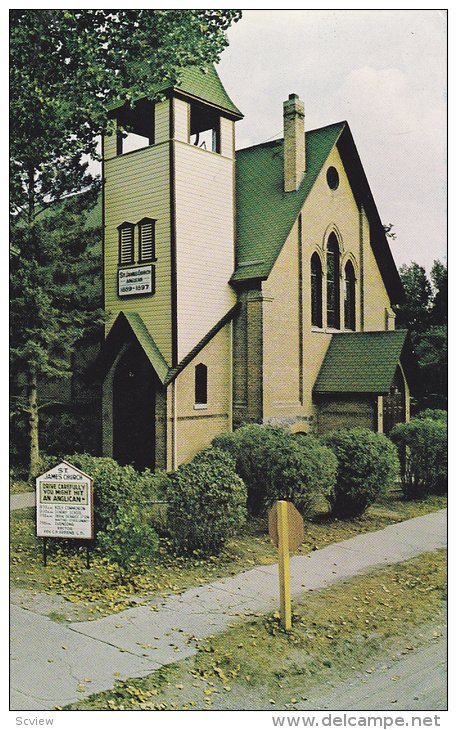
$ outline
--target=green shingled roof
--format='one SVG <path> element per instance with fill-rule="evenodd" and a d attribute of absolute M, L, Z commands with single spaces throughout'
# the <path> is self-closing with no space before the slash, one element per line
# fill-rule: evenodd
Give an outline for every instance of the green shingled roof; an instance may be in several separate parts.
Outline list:
<path fill-rule="evenodd" d="M 402 355 L 407 336 L 407 330 L 354 333 L 345 333 L 333 335 L 314 387 L 314 392 L 320 394 L 343 393 L 368 393 L 379 394 L 388 393 L 393 380 L 398 363 Z"/>
<path fill-rule="evenodd" d="M 135 312 L 121 312 L 117 316 L 115 321 L 109 332 L 97 358 L 89 370 L 89 374 L 94 377 L 104 377 L 109 370 L 125 342 L 131 342 L 134 338 L 140 345 L 162 384 L 167 376 L 169 368 L 166 361 L 146 327 L 140 315 Z"/>
<path fill-rule="evenodd" d="M 123 344 L 135 337 L 155 371 L 161 383 L 166 386 L 173 381 L 198 354 L 203 348 L 228 322 L 232 320 L 240 305 L 236 304 L 228 311 L 184 358 L 176 367 L 170 368 L 143 321 L 140 315 L 136 312 L 119 312 L 110 330 L 97 358 L 90 371 L 93 377 L 104 377 L 113 363 Z"/>
<path fill-rule="evenodd" d="M 128 312 L 124 314 L 142 348 L 161 382 L 163 384 L 168 374 L 168 365 L 152 337 L 146 327 L 140 315 L 135 312 Z"/>
<path fill-rule="evenodd" d="M 240 118 L 243 116 L 242 114 L 229 97 L 222 84 L 218 74 L 214 66 L 209 66 L 205 73 L 197 67 L 190 67 L 183 70 L 181 75 L 181 79 L 175 88 L 180 91 L 207 102 L 223 110 L 228 111 Z"/>
<path fill-rule="evenodd" d="M 229 113 L 237 118 L 242 118 L 243 115 L 230 98 L 224 88 L 215 67 L 211 65 L 204 70 L 196 66 L 184 68 L 180 73 L 180 80 L 175 84 L 171 82 L 164 82 L 153 87 L 151 97 L 173 89 L 189 96 L 207 103 Z M 124 101 L 112 102 L 109 106 L 110 111 L 124 105 Z"/>
<path fill-rule="evenodd" d="M 233 281 L 255 278 L 267 278 L 290 231 L 320 171 L 347 123 L 342 122 L 306 133 L 306 173 L 298 191 L 285 193 L 283 189 L 283 139 L 238 151 L 236 157 L 237 248 L 237 267 L 232 277 Z"/>

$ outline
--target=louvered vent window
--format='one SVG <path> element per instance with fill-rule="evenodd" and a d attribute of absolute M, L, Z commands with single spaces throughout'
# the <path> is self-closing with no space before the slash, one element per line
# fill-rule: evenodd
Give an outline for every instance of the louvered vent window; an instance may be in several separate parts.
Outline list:
<path fill-rule="evenodd" d="M 124 223 L 118 228 L 119 232 L 119 261 L 120 265 L 128 265 L 134 263 L 134 225 L 129 223 Z"/>
<path fill-rule="evenodd" d="M 143 219 L 139 224 L 139 263 L 155 261 L 155 221 L 151 219 Z"/>

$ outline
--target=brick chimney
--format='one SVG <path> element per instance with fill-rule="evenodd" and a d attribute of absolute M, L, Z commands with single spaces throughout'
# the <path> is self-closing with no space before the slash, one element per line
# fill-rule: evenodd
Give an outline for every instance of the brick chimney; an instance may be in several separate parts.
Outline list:
<path fill-rule="evenodd" d="M 304 102 L 300 100 L 296 94 L 290 94 L 288 99 L 283 103 L 284 133 L 284 192 L 296 191 L 299 187 L 306 169 L 305 136 L 305 121 Z"/>

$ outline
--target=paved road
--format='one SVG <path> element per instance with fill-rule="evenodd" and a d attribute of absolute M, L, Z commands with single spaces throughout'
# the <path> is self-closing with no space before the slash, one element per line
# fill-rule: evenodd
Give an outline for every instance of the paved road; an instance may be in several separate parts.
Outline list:
<path fill-rule="evenodd" d="M 308 701 L 297 704 L 294 709 L 302 710 L 361 711 L 411 711 L 418 710 L 433 711 L 445 711 L 447 707 L 447 674 L 446 641 L 444 637 L 440 638 L 392 662 L 392 657 L 382 665 L 377 667 L 369 674 L 357 674 L 326 693 L 319 696 L 310 697 Z"/>
<path fill-rule="evenodd" d="M 157 668 L 195 654 L 191 637 L 203 638 L 224 631 L 230 624 L 249 613 L 272 610 L 277 604 L 278 582 L 278 566 L 271 565 L 258 567 L 229 578 L 189 590 L 180 595 L 172 595 L 155 603 L 135 607 L 114 615 L 91 621 L 58 624 L 33 609 L 33 602 L 26 607 L 13 605 L 11 615 L 12 642 L 11 679 L 11 708 L 15 710 L 31 710 L 50 709 L 112 687 L 117 679 L 147 675 Z M 296 556 L 291 559 L 291 591 L 293 596 L 303 595 L 306 591 L 322 589 L 338 581 L 387 564 L 398 563 L 425 552 L 446 547 L 446 509 L 333 544 L 304 556 Z"/>

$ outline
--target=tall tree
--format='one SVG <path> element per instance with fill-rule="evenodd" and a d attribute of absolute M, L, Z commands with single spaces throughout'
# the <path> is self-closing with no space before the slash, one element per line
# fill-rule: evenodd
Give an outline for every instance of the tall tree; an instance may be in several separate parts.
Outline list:
<path fill-rule="evenodd" d="M 108 128 L 107 106 L 112 99 L 132 100 L 140 96 L 153 97 L 158 83 L 178 79 L 181 69 L 190 65 L 205 65 L 217 61 L 227 42 L 225 30 L 242 15 L 237 10 L 101 10 L 37 10 L 21 9 L 10 12 L 11 183 L 12 305 L 12 356 L 14 368 L 21 368 L 25 375 L 30 431 L 30 473 L 36 472 L 38 460 L 38 420 L 37 381 L 40 375 L 64 371 L 68 353 L 81 332 L 85 315 L 79 315 L 76 303 L 82 282 L 77 266 L 65 266 L 65 256 L 74 263 L 73 252 L 65 243 L 67 232 L 62 225 L 49 232 L 50 218 L 43 217 L 43 211 L 70 194 L 87 189 L 94 182 L 88 168 L 87 158 L 97 158 L 97 136 Z M 61 271 L 54 265 L 60 261 Z"/>
<path fill-rule="evenodd" d="M 434 325 L 443 325 L 447 323 L 448 291 L 448 280 L 447 265 L 437 260 L 435 260 L 431 270 L 431 277 L 433 288 L 433 297 L 431 311 L 431 320 Z"/>
<path fill-rule="evenodd" d="M 415 395 L 420 407 L 446 407 L 447 401 L 447 268 L 441 261 L 435 261 L 431 270 L 430 281 L 424 268 L 414 262 L 400 267 L 400 274 L 405 291 L 405 302 L 397 308 L 398 323 L 410 330 L 419 368 L 419 376 Z"/>
<path fill-rule="evenodd" d="M 409 265 L 402 265 L 399 270 L 400 275 L 405 292 L 405 302 L 397 308 L 397 315 L 399 323 L 413 332 L 420 332 L 426 330 L 430 323 L 430 312 L 432 296 L 432 289 L 426 273 L 425 268 L 414 262 Z"/>
<path fill-rule="evenodd" d="M 92 187 L 86 192 L 67 199 L 64 204 L 56 204 L 35 219 L 33 227 L 17 223 L 11 231 L 15 246 L 12 251 L 10 268 L 11 296 L 10 321 L 10 348 L 12 363 L 12 415 L 21 420 L 24 413 L 28 420 L 29 460 L 35 470 L 38 453 L 38 416 L 41 409 L 60 404 L 44 400 L 38 403 L 38 387 L 40 378 L 65 378 L 71 376 L 71 355 L 76 343 L 84 337 L 89 339 L 103 319 L 100 269 L 101 257 L 101 227 L 87 225 L 87 213 L 97 195 L 97 187 Z"/>

